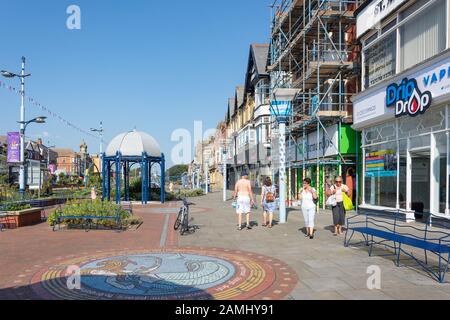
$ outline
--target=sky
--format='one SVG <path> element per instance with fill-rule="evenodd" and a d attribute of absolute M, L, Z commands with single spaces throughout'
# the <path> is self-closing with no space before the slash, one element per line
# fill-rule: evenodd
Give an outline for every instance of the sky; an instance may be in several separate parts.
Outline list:
<path fill-rule="evenodd" d="M 26 94 L 73 124 L 87 131 L 103 121 L 105 132 L 105 144 L 118 134 L 135 129 L 149 133 L 158 141 L 163 152 L 168 156 L 177 142 L 171 142 L 172 131 L 180 128 L 189 130 L 194 140 L 194 121 L 203 121 L 203 129 L 215 128 L 218 122 L 225 118 L 228 97 L 233 96 L 235 87 L 244 83 L 250 43 L 269 43 L 270 15 L 269 0 L 229 0 L 225 1 L 195 0 L 188 1 L 132 0 L 127 1 L 105 0 L 23 0 L 0 0 L 0 40 L 0 69 L 19 73 L 22 55 L 27 58 L 27 71 L 32 74 L 26 81 Z M 99 140 L 74 130 L 28 101 L 26 105 L 26 120 L 42 115 L 49 117 L 45 125 L 30 124 L 25 135 L 35 140 L 40 136 L 46 144 L 77 150 L 83 139 L 88 143 L 90 153 L 99 153 Z M 0 136 L 12 131 L 17 131 L 20 112 L 20 96 L 0 86 Z M 71 4 L 80 7 L 81 30 L 67 29 L 67 20 L 72 16 L 66 11 Z M 9 85 L 19 88 L 19 79 L 2 79 Z"/>

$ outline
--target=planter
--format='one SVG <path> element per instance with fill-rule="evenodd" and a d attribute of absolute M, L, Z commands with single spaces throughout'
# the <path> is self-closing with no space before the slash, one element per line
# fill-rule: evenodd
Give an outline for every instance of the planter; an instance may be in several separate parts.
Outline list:
<path fill-rule="evenodd" d="M 30 205 L 32 208 L 36 208 L 47 207 L 53 206 L 57 204 L 57 199 L 44 199 L 40 200 L 32 200 L 30 201 Z"/>
<path fill-rule="evenodd" d="M 19 211 L 13 211 L 7 212 L 6 216 L 1 216 L 1 221 L 3 225 L 6 229 L 14 229 L 38 224 L 42 222 L 41 216 L 42 208 L 30 208 L 32 209 L 27 209 Z"/>

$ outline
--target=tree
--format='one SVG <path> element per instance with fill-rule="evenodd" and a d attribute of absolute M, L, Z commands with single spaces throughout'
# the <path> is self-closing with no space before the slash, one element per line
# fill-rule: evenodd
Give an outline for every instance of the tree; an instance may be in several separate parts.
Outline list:
<path fill-rule="evenodd" d="M 189 165 L 175 165 L 166 171 L 166 176 L 172 180 L 173 177 L 173 180 L 180 180 L 182 174 L 187 172 L 189 167 L 187 166 Z"/>

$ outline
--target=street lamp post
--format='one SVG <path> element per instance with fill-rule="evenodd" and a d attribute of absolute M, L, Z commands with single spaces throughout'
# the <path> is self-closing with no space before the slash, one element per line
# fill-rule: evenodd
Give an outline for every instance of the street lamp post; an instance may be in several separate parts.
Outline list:
<path fill-rule="evenodd" d="M 102 120 L 100 123 L 100 127 L 99 129 L 91 128 L 91 131 L 94 132 L 98 132 L 100 136 L 100 154 L 99 158 L 100 162 L 100 169 L 99 167 L 100 172 L 102 172 L 102 168 L 103 148 L 103 136 L 104 132 Z"/>
<path fill-rule="evenodd" d="M 20 154 L 21 161 L 20 165 L 19 188 L 19 192 L 22 199 L 24 198 L 25 192 L 25 146 L 24 146 L 26 127 L 27 129 L 28 125 L 32 123 L 43 124 L 46 122 L 47 117 L 41 116 L 28 121 L 19 121 L 20 127 L 21 127 L 20 131 L 21 149 L 21 156 Z"/>
<path fill-rule="evenodd" d="M 19 192 L 23 200 L 25 191 L 25 139 L 24 134 L 26 126 L 25 123 L 25 107 L 24 103 L 25 97 L 25 78 L 31 76 L 31 74 L 25 74 L 25 64 L 26 60 L 25 57 L 22 57 L 22 65 L 20 74 L 16 74 L 8 71 L 2 70 L 1 73 L 5 78 L 14 78 L 16 77 L 20 79 L 21 85 L 20 95 L 21 95 L 20 120 L 20 160 L 19 183 Z"/>
<path fill-rule="evenodd" d="M 279 199 L 280 203 L 279 207 L 280 215 L 280 223 L 283 224 L 287 222 L 286 203 L 287 186 L 286 171 L 286 125 L 292 110 L 292 101 L 296 94 L 296 90 L 290 89 L 278 89 L 273 93 L 273 97 L 270 103 L 271 114 L 275 116 L 279 126 L 279 160 L 280 164 L 279 173 Z"/>
<path fill-rule="evenodd" d="M 226 202 L 227 200 L 227 147 L 224 142 L 224 144 L 220 149 L 221 161 L 223 173 L 222 175 L 223 179 L 223 201 Z"/>

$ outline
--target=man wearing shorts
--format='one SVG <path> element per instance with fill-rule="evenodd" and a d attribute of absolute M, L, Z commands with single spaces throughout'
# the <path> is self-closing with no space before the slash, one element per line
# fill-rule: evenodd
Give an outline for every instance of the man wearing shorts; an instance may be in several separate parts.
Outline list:
<path fill-rule="evenodd" d="M 250 225 L 250 216 L 251 208 L 254 204 L 254 197 L 252 189 L 251 184 L 248 178 L 248 174 L 244 171 L 241 175 L 241 179 L 236 183 L 233 199 L 237 199 L 236 202 L 236 212 L 238 216 L 238 230 L 243 230 L 242 223 L 242 215 L 245 214 L 246 216 L 246 221 L 247 229 L 250 230 L 252 229 Z"/>

